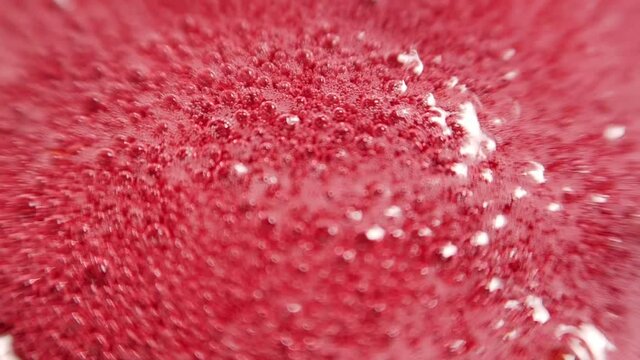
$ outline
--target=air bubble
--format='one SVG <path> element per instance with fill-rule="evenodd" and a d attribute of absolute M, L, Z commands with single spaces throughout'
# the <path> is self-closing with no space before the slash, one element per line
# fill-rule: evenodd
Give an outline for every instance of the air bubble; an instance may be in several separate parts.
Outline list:
<path fill-rule="evenodd" d="M 300 304 L 296 303 L 290 303 L 286 305 L 287 311 L 290 313 L 297 313 L 301 311 L 302 310 L 302 306 Z"/>
<path fill-rule="evenodd" d="M 374 225 L 374 226 L 367 230 L 365 234 L 367 239 L 371 241 L 376 242 L 382 241 L 385 235 L 385 230 L 381 227 L 378 225 Z"/>

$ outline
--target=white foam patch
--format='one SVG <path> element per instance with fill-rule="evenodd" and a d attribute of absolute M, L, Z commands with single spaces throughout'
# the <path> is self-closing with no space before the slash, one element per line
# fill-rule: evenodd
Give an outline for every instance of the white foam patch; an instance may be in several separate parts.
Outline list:
<path fill-rule="evenodd" d="M 431 93 L 429 93 L 425 96 L 424 103 L 431 107 L 435 107 L 436 105 L 436 101 L 435 96 Z"/>
<path fill-rule="evenodd" d="M 495 141 L 487 137 L 486 139 L 485 137 L 485 148 L 486 148 L 488 152 L 493 152 L 496 150 L 497 146 Z"/>
<path fill-rule="evenodd" d="M 382 241 L 386 233 L 384 229 L 378 225 L 374 225 L 366 231 L 365 235 L 367 239 L 371 241 L 376 242 Z"/>
<path fill-rule="evenodd" d="M 465 144 L 461 147 L 460 152 L 461 155 L 468 156 L 472 158 L 485 158 L 485 155 L 481 147 L 481 144 L 490 138 L 482 131 L 475 108 L 471 102 L 466 102 L 461 104 L 457 123 L 464 129 L 467 135 Z"/>
<path fill-rule="evenodd" d="M 503 282 L 500 278 L 494 277 L 487 283 L 486 288 L 489 292 L 494 292 L 503 288 Z"/>
<path fill-rule="evenodd" d="M 517 70 L 513 70 L 508 72 L 503 75 L 503 78 L 508 81 L 512 81 L 513 80 L 519 76 L 519 72 Z"/>
<path fill-rule="evenodd" d="M 610 141 L 614 141 L 619 139 L 623 137 L 624 136 L 626 131 L 626 127 L 621 125 L 608 125 L 603 132 L 603 137 L 608 140 Z"/>
<path fill-rule="evenodd" d="M 472 245 L 477 246 L 485 246 L 489 244 L 489 237 L 487 233 L 483 231 L 480 231 L 475 233 L 472 237 L 470 241 Z"/>
<path fill-rule="evenodd" d="M 548 211 L 555 212 L 557 212 L 561 210 L 562 208 L 562 206 L 558 203 L 550 203 L 547 207 Z"/>
<path fill-rule="evenodd" d="M 443 131 L 443 135 L 449 136 L 453 133 L 446 122 L 446 120 L 450 113 L 441 108 L 436 106 L 436 101 L 435 97 L 431 92 L 425 97 L 424 102 L 429 106 L 429 110 L 439 113 L 437 116 L 432 116 L 428 119 L 432 122 L 437 123 L 441 127 Z"/>
<path fill-rule="evenodd" d="M 493 172 L 489 169 L 483 169 L 481 173 L 481 175 L 485 181 L 489 182 L 489 183 L 493 182 Z"/>
<path fill-rule="evenodd" d="M 467 177 L 468 173 L 468 167 L 466 164 L 462 163 L 456 163 L 451 166 L 451 170 L 458 176 L 463 177 Z"/>
<path fill-rule="evenodd" d="M 440 253 L 443 258 L 449 258 L 457 254 L 458 249 L 455 245 L 450 242 L 446 244 L 440 249 Z"/>
<path fill-rule="evenodd" d="M 401 216 L 402 214 L 402 209 L 398 206 L 394 205 L 389 207 L 384 211 L 384 215 L 388 217 L 397 218 Z"/>
<path fill-rule="evenodd" d="M 540 297 L 529 295 L 526 299 L 526 304 L 532 311 L 531 315 L 533 320 L 538 323 L 543 324 L 547 322 L 550 318 L 550 314 L 548 310 L 544 306 L 542 299 Z"/>
<path fill-rule="evenodd" d="M 600 204 L 608 202 L 609 197 L 608 195 L 598 194 L 594 194 L 592 195 L 591 196 L 591 200 L 592 202 Z"/>
<path fill-rule="evenodd" d="M 508 300 L 507 302 L 506 300 L 504 307 L 505 309 L 509 309 L 511 310 L 516 309 L 520 307 L 520 302 L 516 300 Z"/>
<path fill-rule="evenodd" d="M 506 215 L 500 214 L 496 216 L 493 221 L 493 225 L 494 229 L 500 229 L 504 227 L 507 223 Z"/>
<path fill-rule="evenodd" d="M 508 61 L 514 57 L 516 53 L 516 50 L 512 48 L 508 48 L 510 49 L 506 49 L 502 54 L 502 60 L 507 61 Z"/>
<path fill-rule="evenodd" d="M 528 194 L 526 190 L 523 188 L 519 186 L 514 190 L 514 194 L 513 194 L 515 199 L 520 199 L 524 197 Z"/>
<path fill-rule="evenodd" d="M 569 342 L 569 346 L 576 356 L 581 360 L 606 360 L 608 351 L 614 351 L 616 348 L 598 328 L 591 324 L 583 323 L 578 327 L 563 325 L 559 325 L 556 331 L 556 336 L 560 337 L 566 334 L 574 335 L 578 339 L 571 339 Z"/>
<path fill-rule="evenodd" d="M 528 175 L 533 178 L 534 181 L 539 184 L 546 182 L 546 179 L 544 175 L 545 169 L 543 165 L 539 163 L 534 161 L 530 161 L 530 162 L 534 168 L 533 169 L 526 172 L 526 175 Z"/>
<path fill-rule="evenodd" d="M 19 360 L 13 349 L 13 340 L 12 336 L 8 335 L 0 336 L 0 360 Z"/>
<path fill-rule="evenodd" d="M 240 163 L 236 163 L 233 167 L 235 172 L 239 175 L 244 175 L 248 173 L 249 171 L 249 170 L 244 164 Z"/>
<path fill-rule="evenodd" d="M 417 76 L 421 75 L 424 69 L 424 66 L 416 50 L 412 50 L 407 53 L 402 53 L 397 56 L 397 61 L 404 65 L 405 68 L 410 70 Z"/>
<path fill-rule="evenodd" d="M 433 107 L 430 109 L 439 113 L 438 116 L 434 116 L 430 117 L 430 121 L 437 123 L 443 129 L 443 133 L 446 137 L 452 134 L 451 130 L 446 122 L 446 118 L 450 115 L 450 113 L 438 107 Z"/>

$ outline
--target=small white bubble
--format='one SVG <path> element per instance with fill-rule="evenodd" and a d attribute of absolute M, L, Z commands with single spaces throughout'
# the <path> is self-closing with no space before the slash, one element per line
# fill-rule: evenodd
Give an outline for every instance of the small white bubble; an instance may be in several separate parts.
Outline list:
<path fill-rule="evenodd" d="M 511 81 L 518 77 L 519 73 L 518 71 L 514 70 L 508 72 L 503 75 L 503 78 L 508 81 Z"/>
<path fill-rule="evenodd" d="M 357 37 L 356 35 L 357 40 L 362 41 L 365 39 L 366 33 L 364 31 L 360 31 L 357 35 Z"/>
<path fill-rule="evenodd" d="M 466 101 L 459 106 L 459 109 L 457 123 L 466 131 L 466 137 L 465 141 L 460 149 L 460 154 L 474 158 L 480 157 L 482 160 L 486 155 L 481 146 L 488 138 L 488 137 L 482 130 L 475 107 L 472 102 Z"/>
<path fill-rule="evenodd" d="M 506 301 L 504 306 L 506 310 L 507 309 L 516 309 L 520 307 L 520 302 L 516 300 L 509 300 L 507 301 Z"/>
<path fill-rule="evenodd" d="M 291 313 L 297 313 L 301 311 L 302 310 L 302 306 L 300 304 L 294 303 L 290 303 L 286 305 L 287 311 Z"/>
<path fill-rule="evenodd" d="M 391 338 L 394 338 L 400 335 L 401 330 L 400 329 L 398 326 L 392 326 L 391 328 L 387 330 L 386 334 Z"/>
<path fill-rule="evenodd" d="M 446 244 L 440 249 L 441 256 L 446 259 L 451 257 L 457 254 L 458 249 L 455 245 L 450 242 Z"/>
<path fill-rule="evenodd" d="M 505 325 L 505 321 L 503 319 L 499 319 L 501 320 L 498 320 L 494 326 L 494 329 L 499 329 L 501 328 Z"/>
<path fill-rule="evenodd" d="M 454 352 L 458 352 L 459 351 L 466 345 L 466 341 L 462 339 L 458 339 L 458 340 L 453 341 L 449 347 L 450 351 Z"/>
<path fill-rule="evenodd" d="M 516 52 L 516 50 L 512 48 L 510 48 L 503 51 L 502 55 L 502 59 L 505 61 L 507 61 L 511 59 L 515 56 Z"/>
<path fill-rule="evenodd" d="M 609 195 L 598 194 L 594 194 L 591 196 L 591 200 L 592 202 L 600 204 L 608 202 Z"/>
<path fill-rule="evenodd" d="M 624 136 L 626 131 L 626 127 L 621 125 L 610 125 L 605 128 L 605 129 L 603 133 L 603 137 L 608 140 L 610 141 L 614 141 L 619 139 L 623 137 Z"/>
<path fill-rule="evenodd" d="M 389 269 L 395 264 L 395 260 L 393 259 L 386 259 L 381 263 L 381 267 L 388 270 Z"/>
<path fill-rule="evenodd" d="M 437 106 L 436 105 L 436 100 L 433 94 L 432 93 L 428 93 L 425 98 L 424 101 L 425 104 L 431 107 Z"/>
<path fill-rule="evenodd" d="M 562 207 L 561 206 L 559 203 L 550 203 L 547 207 L 548 210 L 552 212 L 556 212 L 561 210 Z"/>
<path fill-rule="evenodd" d="M 498 118 L 495 118 L 491 121 L 494 125 L 498 125 L 496 126 L 502 125 L 504 121 L 502 119 Z"/>
<path fill-rule="evenodd" d="M 298 124 L 300 121 L 299 117 L 295 115 L 289 115 L 288 117 L 287 115 L 285 120 L 288 125 L 292 126 Z"/>
<path fill-rule="evenodd" d="M 520 199 L 527 195 L 527 191 L 523 188 L 519 186 L 514 191 L 514 198 L 516 199 Z"/>
<path fill-rule="evenodd" d="M 382 241 L 385 235 L 385 231 L 383 228 L 378 225 L 374 225 L 374 226 L 367 230 L 365 234 L 368 240 L 376 242 Z"/>
<path fill-rule="evenodd" d="M 494 229 L 499 229 L 503 228 L 506 224 L 507 222 L 506 218 L 503 214 L 499 214 L 494 218 L 493 225 Z"/>
<path fill-rule="evenodd" d="M 384 211 L 384 215 L 388 217 L 398 218 L 398 217 L 402 216 L 402 209 L 398 206 L 394 205 L 389 207 Z"/>
<path fill-rule="evenodd" d="M 495 151 L 497 147 L 496 143 L 493 139 L 487 138 L 485 140 L 485 148 L 486 148 L 488 152 L 493 152 Z"/>
<path fill-rule="evenodd" d="M 436 55 L 432 60 L 433 63 L 437 64 L 441 64 L 442 62 L 442 55 Z"/>
<path fill-rule="evenodd" d="M 467 177 L 468 172 L 468 168 L 466 164 L 460 163 L 456 163 L 451 166 L 451 170 L 457 175 L 461 177 Z"/>
<path fill-rule="evenodd" d="M 532 319 L 536 322 L 543 324 L 547 322 L 550 318 L 550 315 L 548 311 L 544 306 L 541 298 L 536 296 L 529 295 L 526 299 L 526 303 L 528 307 L 532 309 Z"/>
<path fill-rule="evenodd" d="M 240 163 L 236 163 L 233 167 L 235 172 L 239 175 L 244 175 L 248 173 L 249 171 L 249 170 L 244 164 Z"/>
<path fill-rule="evenodd" d="M 492 170 L 488 169 L 483 169 L 481 173 L 481 175 L 485 181 L 489 182 L 489 183 L 493 182 L 493 174 Z"/>
<path fill-rule="evenodd" d="M 534 161 L 529 162 L 533 165 L 534 169 L 528 171 L 524 174 L 528 175 L 533 178 L 536 183 L 541 184 L 547 181 L 544 175 L 545 169 L 543 165 L 539 163 Z"/>
<path fill-rule="evenodd" d="M 394 238 L 402 238 L 400 237 L 404 236 L 404 231 L 401 229 L 396 229 L 392 231 L 391 234 Z"/>
<path fill-rule="evenodd" d="M 267 184 L 274 185 L 278 183 L 278 179 L 277 177 L 273 175 L 270 175 L 265 177 L 265 181 Z"/>
<path fill-rule="evenodd" d="M 489 244 L 489 237 L 487 233 L 483 231 L 480 231 L 475 233 L 472 237 L 470 241 L 472 245 L 477 246 L 485 246 Z"/>
<path fill-rule="evenodd" d="M 517 329 L 515 329 L 505 334 L 503 338 L 505 340 L 511 340 L 515 339 L 518 335 L 518 333 Z"/>
<path fill-rule="evenodd" d="M 348 262 L 354 260 L 357 254 L 358 253 L 354 250 L 346 250 L 342 255 L 343 259 Z"/>
<path fill-rule="evenodd" d="M 360 221 L 363 219 L 363 215 L 362 211 L 356 210 L 351 210 L 347 211 L 347 217 L 352 220 L 355 221 Z"/>
<path fill-rule="evenodd" d="M 490 292 L 494 292 L 498 290 L 503 288 L 503 283 L 501 279 L 493 276 L 486 286 L 487 290 Z"/>
<path fill-rule="evenodd" d="M 421 237 L 429 237 L 433 236 L 433 231 L 428 227 L 424 227 L 418 230 L 418 235 Z"/>

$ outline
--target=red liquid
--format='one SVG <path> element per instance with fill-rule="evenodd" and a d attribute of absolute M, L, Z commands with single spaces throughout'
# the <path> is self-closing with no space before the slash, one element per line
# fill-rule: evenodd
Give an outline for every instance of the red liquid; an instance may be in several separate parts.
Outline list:
<path fill-rule="evenodd" d="M 640 214 L 638 123 L 640 83 L 636 70 L 640 49 L 633 34 L 640 33 L 635 1 L 486 1 L 379 1 L 259 1 L 185 5 L 178 1 L 40 2 L 7 2 L 0 17 L 0 329 L 14 337 L 15 354 L 25 359 L 555 359 L 571 353 L 569 336 L 556 336 L 559 325 L 594 324 L 616 347 L 606 359 L 640 359 L 637 339 Z M 462 103 L 476 110 L 483 137 L 476 143 L 469 129 L 459 124 Z M 551 318 L 536 322 L 526 296 L 538 296 Z M 415 48 L 424 68 L 419 76 L 416 61 L 403 64 L 397 58 Z M 602 133 L 612 124 L 626 127 L 624 137 L 608 141 Z M 438 108 L 450 113 L 443 124 L 431 119 L 442 114 L 424 101 L 431 92 Z M 488 233 L 488 245 L 473 246 L 472 238 L 479 230 Z M 529 172 L 535 169 L 532 160 L 545 166 L 544 183 Z M 459 150 L 476 144 L 483 154 L 463 155 Z M 501 279 L 501 288 L 489 293 L 486 287 L 492 278 Z M 443 247 L 450 243 L 457 251 L 449 257 L 443 256 Z M 507 221 L 495 230 L 493 220 L 502 213 Z M 518 309 L 504 309 L 508 300 L 518 300 Z M 516 200 L 517 186 L 528 193 Z M 492 183 L 481 174 L 491 169 Z M 490 152 L 489 138 L 498 145 Z"/>

